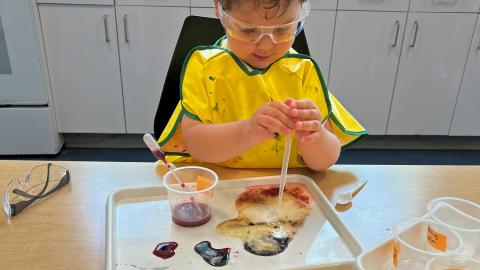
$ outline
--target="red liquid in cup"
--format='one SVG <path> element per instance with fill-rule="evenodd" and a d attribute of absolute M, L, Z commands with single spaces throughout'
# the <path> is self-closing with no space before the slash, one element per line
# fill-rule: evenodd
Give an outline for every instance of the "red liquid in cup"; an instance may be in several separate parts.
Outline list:
<path fill-rule="evenodd" d="M 172 212 L 172 221 L 180 226 L 187 227 L 194 227 L 202 225 L 206 223 L 210 220 L 211 216 L 211 210 L 209 206 L 201 202 L 197 202 L 194 204 L 190 201 L 182 202 L 174 205 Z M 200 208 L 201 212 L 197 209 Z"/>

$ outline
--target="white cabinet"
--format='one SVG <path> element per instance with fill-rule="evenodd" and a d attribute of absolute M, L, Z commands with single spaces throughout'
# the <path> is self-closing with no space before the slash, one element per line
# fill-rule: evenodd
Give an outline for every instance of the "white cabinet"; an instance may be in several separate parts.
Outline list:
<path fill-rule="evenodd" d="M 337 6 L 337 0 L 310 0 L 311 9 L 331 10 L 336 10 Z"/>
<path fill-rule="evenodd" d="M 455 103 L 475 23 L 476 14 L 463 13 L 409 13 L 407 28 L 391 108 L 390 117 L 386 134 L 397 135 L 448 135 Z"/>
<path fill-rule="evenodd" d="M 117 40 L 116 33 L 114 7 L 104 6 L 45 5 L 40 5 L 39 7 L 53 95 L 55 110 L 60 133 L 125 133 L 125 126 Z"/>
<path fill-rule="evenodd" d="M 127 6 L 116 6 L 118 37 L 120 56 L 127 133 L 152 133 L 155 115 L 162 91 L 164 82 L 173 52 L 184 20 L 190 14 L 190 9 L 185 7 Z"/>
<path fill-rule="evenodd" d="M 166 6 L 181 7 L 186 6 L 184 7 L 189 7 L 190 5 L 190 0 L 115 0 L 115 5 L 120 6 L 124 5 L 125 6 Z"/>
<path fill-rule="evenodd" d="M 214 8 L 196 7 L 192 7 L 191 10 L 191 15 L 207 17 L 216 18 L 215 14 L 215 10 Z"/>
<path fill-rule="evenodd" d="M 330 82 L 329 89 L 342 103 L 366 128 L 371 135 L 385 135 L 391 100 L 403 38 L 404 29 L 407 12 L 375 12 L 353 11 L 339 11 L 337 17 L 335 36 L 333 49 Z"/>
<path fill-rule="evenodd" d="M 366 10 L 387 11 L 408 11 L 409 0 L 338 0 L 338 10 Z"/>
<path fill-rule="evenodd" d="M 192 8 L 197 7 L 213 7 L 213 0 L 191 0 L 191 2 L 190 4 Z M 193 12 L 192 15 L 194 15 Z"/>
<path fill-rule="evenodd" d="M 477 24 L 475 34 L 473 38 L 469 54 L 468 59 L 455 109 L 453 120 L 450 132 L 450 135 L 467 136 L 480 136 L 480 126 L 478 122 L 480 118 L 480 108 L 479 104 L 480 100 L 480 39 L 480 20 L 477 20 Z"/>
<path fill-rule="evenodd" d="M 419 12 L 479 12 L 480 0 L 411 0 L 410 11 Z"/>
<path fill-rule="evenodd" d="M 321 69 L 324 78 L 327 84 L 328 83 L 329 71 L 333 38 L 334 27 L 335 23 L 335 11 L 319 10 L 312 10 L 305 23 L 305 33 L 311 56 L 317 62 Z"/>

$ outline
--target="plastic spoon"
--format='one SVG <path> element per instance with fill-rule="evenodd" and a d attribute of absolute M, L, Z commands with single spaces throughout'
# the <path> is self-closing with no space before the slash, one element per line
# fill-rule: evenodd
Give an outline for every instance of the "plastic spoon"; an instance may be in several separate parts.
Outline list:
<path fill-rule="evenodd" d="M 191 191 L 188 187 L 188 186 L 184 184 L 174 170 L 176 167 L 174 164 L 170 163 L 166 160 L 166 155 L 165 153 L 158 144 L 155 139 L 152 135 L 147 133 L 148 134 L 144 134 L 143 139 L 145 143 L 152 153 L 157 159 L 162 161 L 167 168 L 171 171 L 174 178 L 179 185 L 183 188 L 187 189 L 187 191 Z M 193 197 L 190 197 L 191 201 L 196 207 L 195 208 L 202 214 L 200 215 L 204 215 L 203 211 L 200 206 Z"/>
<path fill-rule="evenodd" d="M 343 193 L 339 194 L 337 199 L 336 204 L 343 205 L 347 205 L 351 203 L 353 199 L 354 196 L 366 185 L 368 181 L 366 180 L 364 180 L 357 186 L 351 190 Z"/>

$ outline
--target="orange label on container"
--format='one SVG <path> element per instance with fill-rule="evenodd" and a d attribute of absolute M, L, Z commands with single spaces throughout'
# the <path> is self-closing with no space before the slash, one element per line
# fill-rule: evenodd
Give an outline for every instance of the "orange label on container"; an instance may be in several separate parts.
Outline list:
<path fill-rule="evenodd" d="M 399 249 L 398 244 L 395 240 L 393 247 L 393 264 L 396 268 L 398 265 L 398 255 Z"/>
<path fill-rule="evenodd" d="M 447 236 L 444 235 L 439 233 L 431 228 L 432 227 L 428 226 L 427 235 L 427 239 L 429 244 L 434 248 L 440 251 L 445 252 L 447 248 Z"/>
<path fill-rule="evenodd" d="M 213 183 L 214 182 L 210 179 L 202 176 L 197 176 L 196 179 L 196 190 L 199 191 L 206 189 L 212 185 Z"/>

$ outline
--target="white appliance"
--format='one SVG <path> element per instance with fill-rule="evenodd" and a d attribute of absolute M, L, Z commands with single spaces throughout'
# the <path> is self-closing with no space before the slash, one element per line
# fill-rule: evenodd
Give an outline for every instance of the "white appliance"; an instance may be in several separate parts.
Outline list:
<path fill-rule="evenodd" d="M 35 154 L 57 154 L 63 145 L 63 138 L 58 132 L 51 96 L 49 92 L 44 57 L 42 52 L 39 34 L 36 30 L 39 22 L 36 4 L 34 0 L 0 0 L 0 155 Z"/>

